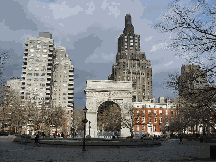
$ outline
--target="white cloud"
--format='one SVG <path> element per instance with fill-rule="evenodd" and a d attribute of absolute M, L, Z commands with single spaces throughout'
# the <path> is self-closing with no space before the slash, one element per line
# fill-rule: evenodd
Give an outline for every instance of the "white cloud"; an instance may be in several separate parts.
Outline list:
<path fill-rule="evenodd" d="M 152 50 L 149 52 L 155 52 L 159 49 L 164 49 L 166 45 L 166 43 L 160 43 L 152 46 Z"/>
<path fill-rule="evenodd" d="M 104 0 L 101 6 L 102 9 L 105 10 L 109 4 L 108 2 L 107 4 L 107 0 Z"/>
<path fill-rule="evenodd" d="M 157 49 L 156 46 L 152 46 L 152 48 L 151 52 L 153 52 Z"/>
<path fill-rule="evenodd" d="M 108 6 L 110 13 L 109 11 L 108 15 L 114 15 L 115 19 L 116 18 L 120 15 L 120 11 L 118 7 L 116 6 Z"/>
<path fill-rule="evenodd" d="M 152 36 L 147 37 L 149 38 L 145 38 L 145 41 L 149 41 L 154 37 Z"/>
<path fill-rule="evenodd" d="M 107 54 L 106 53 L 98 54 L 95 53 L 91 55 L 86 58 L 85 63 L 108 63 L 113 62 L 116 55 L 116 54 L 113 53 Z"/>
<path fill-rule="evenodd" d="M 86 3 L 89 7 L 88 6 L 88 10 L 86 10 L 86 14 L 88 14 L 92 15 L 93 13 L 94 10 L 95 12 L 95 6 L 92 0 L 90 3 Z"/>
<path fill-rule="evenodd" d="M 61 4 L 50 4 L 49 6 L 49 10 L 53 10 L 52 11 L 54 18 L 55 19 L 63 19 L 69 17 L 73 15 L 77 15 L 79 12 L 83 11 L 83 8 L 78 5 L 77 5 L 74 7 L 70 7 L 64 3 L 66 3 L 65 1 Z"/>
<path fill-rule="evenodd" d="M 115 58 L 115 54 L 114 53 L 108 54 L 102 53 L 101 56 L 104 60 L 106 60 L 110 61 L 114 59 Z"/>
<path fill-rule="evenodd" d="M 171 61 L 165 64 L 163 65 L 167 66 L 171 65 L 173 62 L 174 61 Z"/>

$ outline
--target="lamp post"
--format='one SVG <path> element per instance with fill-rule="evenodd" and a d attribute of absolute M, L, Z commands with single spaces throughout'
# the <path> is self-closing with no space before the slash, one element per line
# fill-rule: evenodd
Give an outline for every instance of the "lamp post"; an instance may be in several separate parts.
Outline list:
<path fill-rule="evenodd" d="M 90 136 L 90 127 L 91 129 L 90 124 L 91 122 L 89 120 L 89 138 Z"/>
<path fill-rule="evenodd" d="M 83 150 L 81 151 L 86 151 L 85 148 L 85 136 L 86 128 L 86 124 L 88 121 L 86 118 L 86 113 L 88 109 L 87 109 L 85 105 L 85 108 L 82 110 L 84 110 L 85 118 L 82 122 L 84 123 L 84 132 L 83 145 Z"/>

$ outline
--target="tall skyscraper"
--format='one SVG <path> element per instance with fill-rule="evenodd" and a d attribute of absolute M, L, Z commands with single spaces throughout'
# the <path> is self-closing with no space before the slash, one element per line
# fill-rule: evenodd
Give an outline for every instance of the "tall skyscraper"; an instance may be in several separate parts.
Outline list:
<path fill-rule="evenodd" d="M 66 52 L 66 48 L 64 47 L 57 47 L 55 46 L 56 57 L 54 60 L 54 64 L 53 83 L 52 96 L 53 102 L 55 105 L 65 107 L 73 107 L 74 105 L 74 69 L 72 65 L 71 64 L 71 60 L 68 56 Z"/>
<path fill-rule="evenodd" d="M 23 101 L 28 100 L 36 104 L 34 106 L 39 106 L 43 104 L 48 105 L 53 101 L 54 106 L 69 107 L 74 107 L 74 93 L 73 89 L 74 85 L 74 72 L 72 64 L 71 66 L 71 61 L 66 53 L 66 49 L 63 47 L 57 47 L 54 45 L 54 41 L 51 34 L 47 32 L 39 33 L 39 37 L 32 37 L 28 38 L 25 44 L 26 46 L 24 54 L 24 58 L 23 63 L 24 63 L 22 73 L 23 73 L 21 77 L 23 78 L 21 88 L 21 97 Z"/>
<path fill-rule="evenodd" d="M 132 101 L 135 102 L 141 102 L 145 100 L 149 100 L 153 98 L 152 91 L 152 71 L 151 62 L 148 60 L 146 60 L 145 52 L 141 52 L 140 49 L 140 35 L 136 34 L 134 34 L 134 27 L 132 24 L 131 14 L 126 14 L 125 19 L 125 27 L 123 31 L 123 34 L 120 35 L 118 39 L 118 51 L 116 57 L 116 62 L 113 64 L 112 69 L 112 73 L 108 77 L 109 80 L 120 81 L 132 81 L 133 91 L 134 89 Z"/>
<path fill-rule="evenodd" d="M 201 70 L 199 65 L 196 65 L 191 64 L 187 65 L 183 65 L 181 68 L 181 74 L 178 79 L 179 81 L 179 96 L 181 96 L 185 95 L 185 93 L 189 94 L 189 91 L 193 91 L 204 87 L 207 85 L 207 74 L 205 70 Z"/>

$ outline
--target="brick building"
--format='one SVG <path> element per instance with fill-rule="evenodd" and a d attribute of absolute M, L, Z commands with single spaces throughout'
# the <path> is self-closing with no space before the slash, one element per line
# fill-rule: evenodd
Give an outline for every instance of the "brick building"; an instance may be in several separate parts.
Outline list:
<path fill-rule="evenodd" d="M 134 125 L 133 129 L 135 137 L 136 136 L 141 136 L 142 134 L 157 135 L 162 135 L 164 131 L 164 133 L 169 134 L 169 125 L 171 121 L 175 119 L 176 111 L 175 105 L 169 101 L 165 102 L 164 98 L 160 98 L 161 102 L 156 103 L 146 102 L 134 102 L 133 107 L 134 105 Z"/>

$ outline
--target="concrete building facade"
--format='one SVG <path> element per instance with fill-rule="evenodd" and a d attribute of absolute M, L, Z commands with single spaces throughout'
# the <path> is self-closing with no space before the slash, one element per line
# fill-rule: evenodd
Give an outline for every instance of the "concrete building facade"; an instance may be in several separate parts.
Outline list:
<path fill-rule="evenodd" d="M 66 52 L 66 48 L 64 47 L 56 47 L 55 45 L 56 58 L 55 56 L 54 63 L 53 83 L 52 94 L 52 98 L 54 105 L 64 107 L 74 107 L 74 69 L 72 64 L 71 66 L 71 60 L 68 56 Z"/>
<path fill-rule="evenodd" d="M 108 76 L 108 80 L 121 81 L 132 81 L 133 93 L 132 101 L 135 102 L 141 102 L 147 100 L 149 100 L 153 98 L 152 86 L 152 70 L 151 63 L 148 59 L 147 61 L 146 58 L 145 52 L 141 52 L 140 49 L 140 35 L 136 34 L 134 34 L 134 27 L 132 24 L 131 16 L 132 15 L 128 14 L 125 17 L 125 27 L 123 32 L 124 33 L 119 36 L 118 41 L 118 51 L 116 57 L 116 61 L 113 65 L 112 68 L 112 72 L 113 73 Z"/>
<path fill-rule="evenodd" d="M 30 100 L 37 106 L 44 104 L 42 103 L 48 104 L 51 102 L 52 96 L 51 98 L 52 88 L 52 76 L 53 64 L 55 55 L 54 50 L 54 40 L 52 39 L 52 35 L 48 33 L 39 33 L 39 37 L 32 37 L 28 38 L 25 44 L 26 46 L 24 53 L 23 62 L 24 63 L 21 78 L 22 76 L 21 97 L 22 101 Z"/>
<path fill-rule="evenodd" d="M 72 64 L 71 66 L 71 60 L 67 55 L 65 47 L 58 47 L 54 45 L 54 39 L 53 41 L 52 36 L 48 31 L 43 33 L 39 33 L 39 37 L 29 37 L 25 43 L 26 47 L 24 52 L 23 63 L 24 63 L 22 73 L 21 88 L 20 92 L 22 101 L 30 101 L 35 104 L 33 105 L 38 107 L 47 106 L 54 106 L 63 108 L 66 113 L 64 117 L 67 120 L 64 126 L 65 134 L 71 134 L 72 118 L 72 112 L 74 105 L 74 69 Z M 27 128 L 26 133 L 28 134 L 29 130 Z"/>
<path fill-rule="evenodd" d="M 21 97 L 23 101 L 27 100 L 31 100 L 36 105 L 34 106 L 39 106 L 43 104 L 43 103 L 48 104 L 52 101 L 55 106 L 68 107 L 74 107 L 74 69 L 72 64 L 71 66 L 71 60 L 68 56 L 66 52 L 66 47 L 57 47 L 54 45 L 54 41 L 51 34 L 47 32 L 44 33 L 39 33 L 39 37 L 32 37 L 28 38 L 25 44 L 26 48 L 24 54 L 25 54 L 23 62 L 24 63 L 22 73 Z"/>

